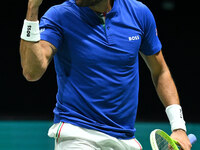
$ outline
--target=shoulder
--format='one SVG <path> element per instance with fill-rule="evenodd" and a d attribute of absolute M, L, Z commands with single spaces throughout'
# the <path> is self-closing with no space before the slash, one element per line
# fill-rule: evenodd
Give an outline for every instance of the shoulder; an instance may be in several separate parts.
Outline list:
<path fill-rule="evenodd" d="M 148 10 L 148 7 L 143 3 L 139 1 L 135 0 L 119 0 L 121 3 L 125 5 L 127 9 L 134 9 L 138 11 L 144 11 Z"/>
<path fill-rule="evenodd" d="M 74 5 L 73 3 L 69 1 L 66 1 L 61 4 L 55 5 L 49 8 L 46 12 L 42 17 L 47 17 L 49 19 L 58 20 L 61 18 L 59 17 L 64 17 L 65 15 L 69 15 L 69 17 L 71 13 L 72 14 L 74 10 Z"/>
<path fill-rule="evenodd" d="M 152 14 L 149 8 L 143 3 L 139 1 L 135 0 L 120 0 L 118 1 L 122 4 L 119 5 L 123 6 L 123 9 L 121 10 L 128 12 L 131 16 L 132 14 L 132 17 L 136 18 L 140 21 L 144 21 L 146 19 L 150 16 L 152 15 Z"/>
<path fill-rule="evenodd" d="M 152 23 L 154 23 L 155 20 L 153 15 L 151 11 L 148 7 L 148 6 L 141 2 L 136 0 L 122 0 L 120 1 L 125 1 L 125 3 L 127 3 L 131 10 L 130 12 L 132 13 L 132 17 L 133 15 L 135 19 L 136 18 L 144 30 L 145 27 Z"/>
<path fill-rule="evenodd" d="M 118 4 L 122 5 L 120 7 L 121 11 L 123 11 L 126 15 L 130 15 L 132 19 L 136 22 L 137 22 L 137 23 L 142 30 L 143 31 L 145 30 L 146 26 L 147 25 L 154 20 L 153 14 L 152 13 L 148 7 L 143 3 L 139 1 L 135 0 L 117 0 L 121 3 Z"/>
<path fill-rule="evenodd" d="M 129 10 L 127 11 L 133 14 L 131 15 L 138 17 L 136 18 L 144 19 L 150 15 L 152 14 L 149 8 L 143 3 L 139 1 L 135 0 L 119 0 L 124 7 L 123 8 L 127 10 Z"/>

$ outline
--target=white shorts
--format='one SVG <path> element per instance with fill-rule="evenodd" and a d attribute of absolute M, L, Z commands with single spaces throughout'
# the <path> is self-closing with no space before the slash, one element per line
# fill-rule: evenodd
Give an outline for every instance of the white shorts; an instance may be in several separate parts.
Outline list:
<path fill-rule="evenodd" d="M 98 131 L 84 128 L 80 127 L 67 123 L 60 122 L 51 126 L 48 133 L 48 136 L 51 137 L 55 138 L 55 150 L 142 150 L 142 147 L 140 143 L 134 138 L 135 139 L 125 140 L 121 140 Z"/>

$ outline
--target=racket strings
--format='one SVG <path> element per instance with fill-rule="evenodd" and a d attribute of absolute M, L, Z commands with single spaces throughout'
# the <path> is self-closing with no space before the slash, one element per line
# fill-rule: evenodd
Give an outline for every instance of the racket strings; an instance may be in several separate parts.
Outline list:
<path fill-rule="evenodd" d="M 160 150 L 174 150 L 171 146 L 170 147 L 168 141 L 161 136 L 157 134 L 156 133 L 155 139 L 156 137 L 156 142 L 159 149 Z"/>

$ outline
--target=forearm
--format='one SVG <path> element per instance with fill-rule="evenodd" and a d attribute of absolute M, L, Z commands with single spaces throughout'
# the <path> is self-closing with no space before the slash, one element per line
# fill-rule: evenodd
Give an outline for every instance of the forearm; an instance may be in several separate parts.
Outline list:
<path fill-rule="evenodd" d="M 35 81 L 39 79 L 42 76 L 46 69 L 48 64 L 45 58 L 45 56 L 39 43 L 39 42 L 36 43 L 24 41 L 25 40 L 21 40 L 20 47 L 21 64 L 23 69 L 23 74 L 27 80 L 31 81 Z"/>
<path fill-rule="evenodd" d="M 173 104 L 180 104 L 179 99 L 178 93 L 174 82 L 172 78 L 169 70 L 167 66 L 166 66 L 157 74 L 152 74 L 152 78 L 158 95 L 164 106 L 166 107 Z"/>

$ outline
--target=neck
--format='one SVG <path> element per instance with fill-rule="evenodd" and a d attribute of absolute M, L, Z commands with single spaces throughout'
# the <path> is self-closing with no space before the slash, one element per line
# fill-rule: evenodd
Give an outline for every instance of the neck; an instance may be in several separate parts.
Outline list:
<path fill-rule="evenodd" d="M 96 12 L 102 12 L 103 13 L 104 12 L 109 13 L 107 12 L 111 11 L 113 3 L 114 0 L 103 0 L 97 4 L 93 6 L 90 6 L 91 9 Z"/>

